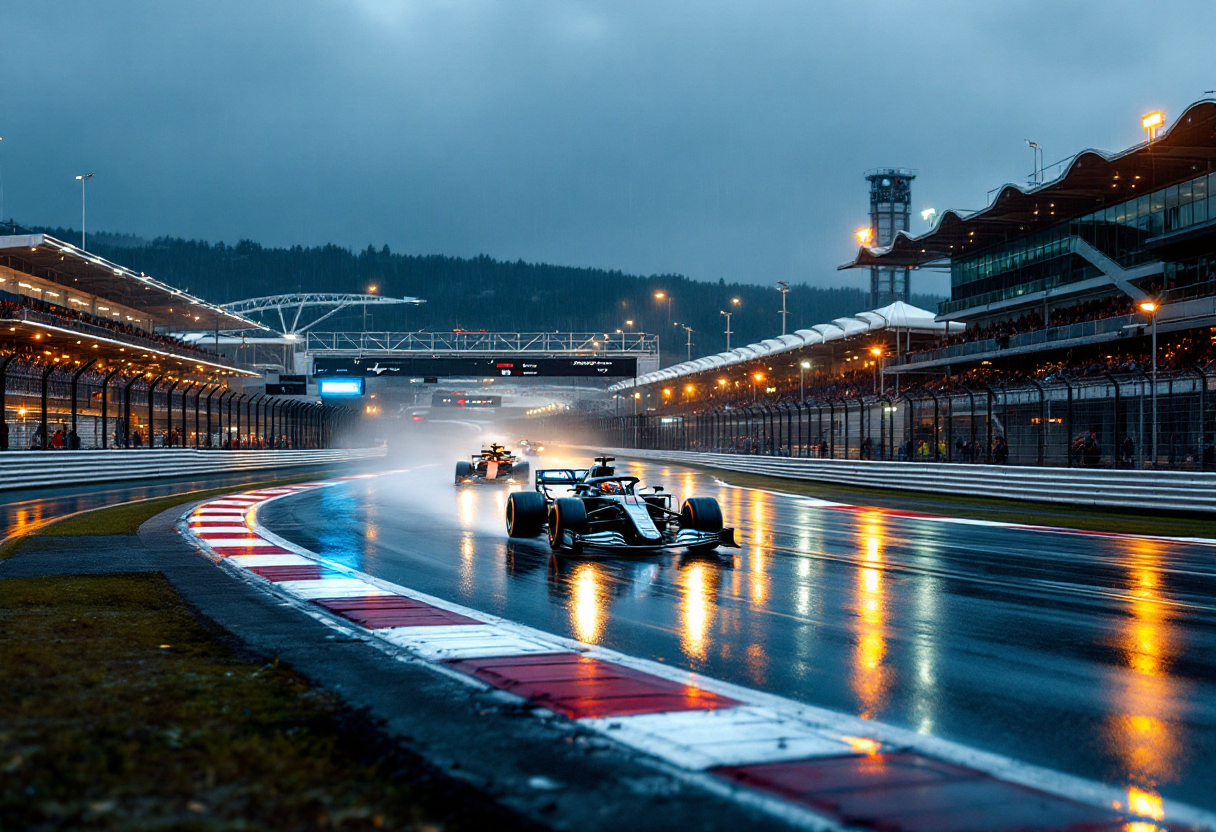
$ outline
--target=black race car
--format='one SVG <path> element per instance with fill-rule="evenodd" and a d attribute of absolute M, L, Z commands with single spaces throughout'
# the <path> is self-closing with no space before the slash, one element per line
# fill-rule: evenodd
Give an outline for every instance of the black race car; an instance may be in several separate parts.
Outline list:
<path fill-rule="evenodd" d="M 599 457 L 590 469 L 550 469 L 536 471 L 535 490 L 509 494 L 506 510 L 508 536 L 515 538 L 534 537 L 546 531 L 552 549 L 578 553 L 586 548 L 619 551 L 649 552 L 677 549 L 692 551 L 708 551 L 723 546 L 737 547 L 732 528 L 724 528 L 720 507 L 714 498 L 695 497 L 686 499 L 677 514 L 671 507 L 672 496 L 660 486 L 640 488 L 638 476 L 617 476 L 611 465 L 612 457 Z M 549 489 L 561 487 L 571 489 L 571 496 L 554 496 Z"/>
<path fill-rule="evenodd" d="M 521 439 L 519 443 L 522 455 L 527 456 L 538 456 L 545 451 L 544 444 L 541 442 L 525 439 Z"/>
<path fill-rule="evenodd" d="M 519 459 L 502 445 L 493 444 L 472 456 L 470 461 L 457 461 L 455 472 L 455 485 L 495 483 L 509 484 L 528 481 L 530 470 L 528 462 Z"/>

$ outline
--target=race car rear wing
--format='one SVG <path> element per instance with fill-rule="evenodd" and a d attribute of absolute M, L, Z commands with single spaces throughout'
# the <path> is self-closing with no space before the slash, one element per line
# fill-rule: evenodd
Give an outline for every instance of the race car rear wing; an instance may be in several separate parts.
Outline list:
<path fill-rule="evenodd" d="M 535 471 L 535 483 L 538 489 L 550 486 L 565 486 L 572 487 L 582 481 L 587 475 L 588 471 L 584 469 L 547 469 Z"/>

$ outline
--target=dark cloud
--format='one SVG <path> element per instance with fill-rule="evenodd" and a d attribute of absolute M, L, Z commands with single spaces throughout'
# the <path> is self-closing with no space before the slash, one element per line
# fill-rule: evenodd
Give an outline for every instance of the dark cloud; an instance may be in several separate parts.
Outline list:
<path fill-rule="evenodd" d="M 1216 84 L 1208 59 L 1209 2 L 1123 2 L 660 2 L 316 0 L 291 3 L 7 2 L 0 7 L 0 130 L 6 213 L 29 223 L 75 224 L 80 210 L 73 175 L 91 170 L 90 227 L 277 244 L 388 244 L 396 251 L 470 254 L 758 281 L 790 279 L 824 285 L 860 280 L 832 270 L 850 255 L 851 230 L 866 218 L 864 170 L 884 164 L 919 168 L 914 207 L 983 207 L 988 189 L 1025 176 L 1031 165 L 1024 137 L 1044 144 L 1048 163 L 1090 145 L 1116 150 L 1139 140 L 1137 116 L 1151 107 L 1176 112 Z M 942 278 L 925 276 L 918 288 L 943 290 Z"/>

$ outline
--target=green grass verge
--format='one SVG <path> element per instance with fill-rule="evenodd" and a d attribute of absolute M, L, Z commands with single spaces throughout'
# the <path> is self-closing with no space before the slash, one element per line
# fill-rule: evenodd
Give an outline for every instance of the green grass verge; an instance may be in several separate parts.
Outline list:
<path fill-rule="evenodd" d="M 278 663 L 263 664 L 238 653 L 217 630 L 198 620 L 162 576 L 143 574 L 0 580 L 0 670 L 0 830 L 109 829 L 508 829 L 532 828 L 469 788 L 434 771 L 388 738 L 373 722 Z"/>
<path fill-rule="evenodd" d="M 854 505 L 895 509 L 971 519 L 1050 526 L 1119 533 L 1175 536 L 1216 537 L 1216 518 L 1196 513 L 1105 509 L 1047 503 L 890 489 L 868 488 L 749 474 L 682 462 L 677 464 L 710 472 L 723 481 L 742 486 L 803 495 Z"/>
<path fill-rule="evenodd" d="M 104 535 L 135 535 L 142 524 L 162 511 L 197 500 L 243 491 L 315 480 L 315 476 L 298 475 L 289 477 L 185 492 L 169 496 L 145 499 L 113 506 L 96 508 L 59 520 L 55 520 L 23 536 L 9 540 L 0 546 L 0 560 L 10 557 L 20 550 L 40 546 L 39 538 Z"/>

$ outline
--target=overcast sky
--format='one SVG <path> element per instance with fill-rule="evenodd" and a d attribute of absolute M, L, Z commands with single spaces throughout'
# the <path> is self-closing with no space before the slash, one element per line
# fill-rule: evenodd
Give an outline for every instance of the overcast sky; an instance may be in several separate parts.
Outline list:
<path fill-rule="evenodd" d="M 917 168 L 913 208 L 982 208 L 992 187 L 1026 177 L 1032 167 L 1025 137 L 1042 143 L 1048 164 L 1086 147 L 1120 149 L 1140 140 L 1139 115 L 1159 107 L 1174 115 L 1216 85 L 1211 0 L 1157 2 L 801 1 L 797 2 L 440 0 L 334 0 L 169 2 L 5 0 L 0 7 L 0 163 L 5 215 L 27 224 L 80 224 L 79 172 L 91 172 L 88 225 L 96 229 L 271 244 L 387 245 L 400 252 L 476 255 L 764 283 L 785 279 L 823 285 L 862 285 L 864 275 L 834 271 L 852 252 L 852 230 L 867 221 L 865 170 L 882 165 Z M 913 289 L 945 291 L 943 278 L 925 275 Z"/>

